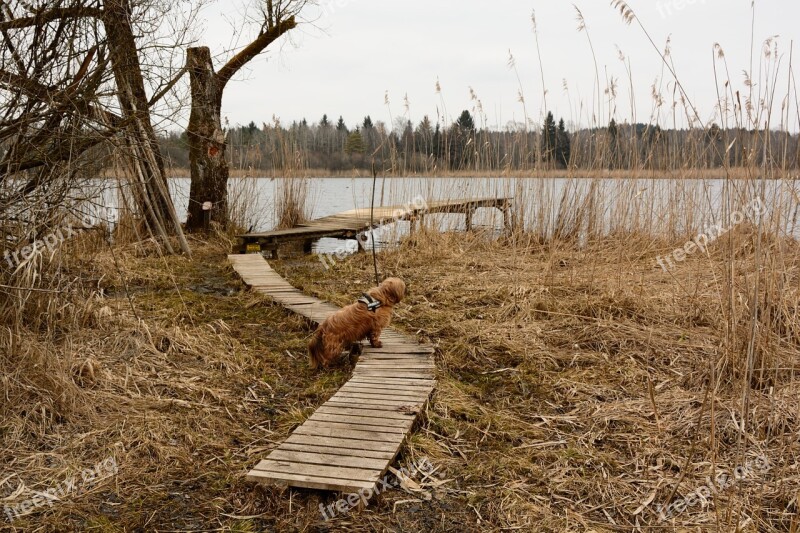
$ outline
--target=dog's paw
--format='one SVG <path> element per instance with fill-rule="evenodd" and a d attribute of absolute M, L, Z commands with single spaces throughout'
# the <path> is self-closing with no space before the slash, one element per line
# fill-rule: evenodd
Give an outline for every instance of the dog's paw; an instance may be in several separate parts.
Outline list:
<path fill-rule="evenodd" d="M 371 341 L 371 346 L 375 348 L 382 348 L 383 345 L 381 341 L 379 340 L 375 340 L 377 341 Z"/>

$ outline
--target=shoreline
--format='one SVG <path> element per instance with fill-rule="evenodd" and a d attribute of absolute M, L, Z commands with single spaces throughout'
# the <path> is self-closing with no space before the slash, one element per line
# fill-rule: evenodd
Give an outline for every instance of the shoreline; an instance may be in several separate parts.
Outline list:
<path fill-rule="evenodd" d="M 672 171 L 634 170 L 546 170 L 499 172 L 495 171 L 477 172 L 476 171 L 392 174 L 379 174 L 378 178 L 461 179 L 565 179 L 588 180 L 601 179 L 624 180 L 722 180 L 728 178 L 738 180 L 749 180 L 761 179 L 760 169 L 739 167 L 730 169 L 726 173 L 726 169 L 688 169 Z M 354 179 L 373 178 L 370 173 L 332 171 L 321 169 L 310 169 L 302 172 L 292 171 L 285 174 L 272 170 L 257 171 L 236 169 L 230 171 L 229 177 L 238 179 L 249 178 L 263 179 L 292 178 L 325 179 Z M 775 170 L 769 180 L 800 179 L 800 170 Z M 181 168 L 168 169 L 169 179 L 186 179 L 190 177 L 189 169 Z"/>

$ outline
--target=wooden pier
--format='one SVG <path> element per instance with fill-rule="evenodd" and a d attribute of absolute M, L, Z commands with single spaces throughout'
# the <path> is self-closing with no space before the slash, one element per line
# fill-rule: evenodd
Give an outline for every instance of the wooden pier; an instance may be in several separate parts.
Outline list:
<path fill-rule="evenodd" d="M 246 477 L 250 481 L 286 487 L 299 487 L 352 493 L 364 489 L 374 489 L 398 454 L 417 417 L 435 386 L 435 367 L 432 348 L 388 327 L 382 335 L 383 348 L 377 349 L 365 346 L 351 378 L 343 387 L 318 409 L 281 444 L 254 467 Z M 335 306 L 304 294 L 286 281 L 274 271 L 260 254 L 229 255 L 233 268 L 253 290 L 267 295 L 276 302 L 317 324 L 339 309 Z"/>
<path fill-rule="evenodd" d="M 465 215 L 467 231 L 471 231 L 475 211 L 479 208 L 496 208 L 503 213 L 505 230 L 511 230 L 511 198 L 474 198 L 466 199 L 423 202 L 423 205 L 411 204 L 398 206 L 376 207 L 371 214 L 370 208 L 357 209 L 343 212 L 311 221 L 293 228 L 259 233 L 250 233 L 239 235 L 240 253 L 269 251 L 275 259 L 281 245 L 289 242 L 302 243 L 305 252 L 310 252 L 312 243 L 321 238 L 355 238 L 360 234 L 389 223 L 401 221 L 410 221 L 412 234 L 418 221 L 422 221 L 426 215 L 440 213 L 453 213 Z"/>

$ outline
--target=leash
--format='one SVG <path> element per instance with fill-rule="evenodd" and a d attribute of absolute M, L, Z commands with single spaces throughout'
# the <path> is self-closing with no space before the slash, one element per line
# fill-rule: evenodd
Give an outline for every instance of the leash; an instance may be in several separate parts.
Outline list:
<path fill-rule="evenodd" d="M 373 177 L 371 206 L 370 213 L 370 229 L 372 245 L 373 266 L 376 286 L 380 284 L 380 277 L 378 271 L 376 252 L 375 235 L 373 230 L 374 224 L 374 215 L 375 193 L 377 177 L 377 173 L 373 159 L 372 167 Z"/>

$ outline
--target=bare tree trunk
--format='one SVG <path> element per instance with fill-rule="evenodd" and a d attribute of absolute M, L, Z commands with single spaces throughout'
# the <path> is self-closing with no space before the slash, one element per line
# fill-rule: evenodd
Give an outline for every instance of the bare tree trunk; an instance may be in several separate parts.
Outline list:
<path fill-rule="evenodd" d="M 258 37 L 235 55 L 215 74 L 209 49 L 205 47 L 189 48 L 187 56 L 187 68 L 190 72 L 192 100 L 190 120 L 188 129 L 191 181 L 187 231 L 203 231 L 205 224 L 204 202 L 212 203 L 211 219 L 225 227 L 228 221 L 227 183 L 229 170 L 226 158 L 226 140 L 221 125 L 221 106 L 223 93 L 227 83 L 244 65 L 257 56 L 282 35 L 296 27 L 294 13 L 305 5 L 306 0 L 292 0 L 278 6 L 276 13 L 272 0 L 268 0 L 264 24 Z"/>
<path fill-rule="evenodd" d="M 149 107 L 130 18 L 131 14 L 130 0 L 108 0 L 103 15 L 103 20 L 110 48 L 110 55 L 117 85 L 118 97 L 123 117 L 132 119 L 128 125 L 125 137 L 136 173 L 134 178 L 142 181 L 144 198 L 139 204 L 147 206 L 143 214 L 149 226 L 158 232 L 168 249 L 172 252 L 166 233 L 170 230 L 178 237 L 181 250 L 189 256 L 191 252 L 186 240 L 169 194 L 163 159 L 150 118 Z"/>
<path fill-rule="evenodd" d="M 228 221 L 227 198 L 227 183 L 229 175 L 229 169 L 226 156 L 226 144 L 221 122 L 221 108 L 223 85 L 214 71 L 208 47 L 188 48 L 187 62 L 191 83 L 191 113 L 187 132 L 189 141 L 191 178 L 189 211 L 186 228 L 190 232 L 203 231 L 205 224 L 204 202 L 211 202 L 212 206 L 210 217 L 224 227 Z"/>

